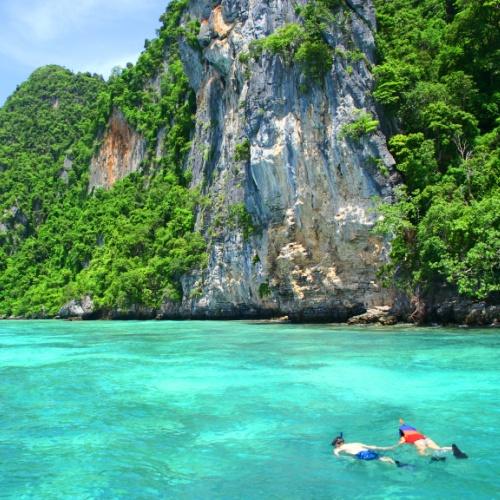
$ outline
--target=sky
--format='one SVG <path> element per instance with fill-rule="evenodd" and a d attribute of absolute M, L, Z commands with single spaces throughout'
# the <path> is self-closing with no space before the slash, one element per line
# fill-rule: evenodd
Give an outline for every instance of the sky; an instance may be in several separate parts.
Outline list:
<path fill-rule="evenodd" d="M 135 62 L 144 46 L 144 40 L 154 38 L 156 34 L 156 29 L 160 27 L 159 18 L 166 8 L 169 0 L 0 0 L 0 107 L 4 103 L 7 97 L 38 67 L 49 64 L 57 64 L 68 68 L 73 71 L 87 71 L 101 74 L 107 78 L 113 66 L 125 66 L 127 62 Z"/>

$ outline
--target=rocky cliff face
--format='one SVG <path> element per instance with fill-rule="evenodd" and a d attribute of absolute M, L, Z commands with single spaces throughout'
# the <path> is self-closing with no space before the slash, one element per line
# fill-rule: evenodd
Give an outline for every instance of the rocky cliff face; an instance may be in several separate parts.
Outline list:
<path fill-rule="evenodd" d="M 198 38 L 201 50 L 194 49 L 186 40 L 181 41 L 181 58 L 197 99 L 196 127 L 186 167 L 192 170 L 192 186 L 200 189 L 209 202 L 198 210 L 196 225 L 208 242 L 209 263 L 206 269 L 183 277 L 183 303 L 165 303 L 160 313 L 160 317 L 257 317 L 284 315 L 300 320 L 344 320 L 369 308 L 392 305 L 392 292 L 383 289 L 376 277 L 378 267 L 386 258 L 387 244 L 370 233 L 377 217 L 374 196 L 390 202 L 393 185 L 397 180 L 392 167 L 394 162 L 387 149 L 381 129 L 352 138 L 343 131 L 363 113 L 378 117 L 371 93 L 373 82 L 370 68 L 374 61 L 374 13 L 371 1 L 352 0 L 343 4 L 327 29 L 328 43 L 335 54 L 333 65 L 321 82 L 308 79 L 299 65 L 286 62 L 282 56 L 265 53 L 255 59 L 239 56 L 248 53 L 251 42 L 263 38 L 288 23 L 300 22 L 295 8 L 302 3 L 285 0 L 224 0 L 220 3 L 192 0 L 183 17 L 185 23 L 195 19 L 201 23 Z M 139 137 L 115 113 L 98 157 L 92 162 L 91 186 L 109 186 L 116 179 L 137 168 L 144 147 Z"/>
<path fill-rule="evenodd" d="M 375 23 L 371 2 L 359 1 L 339 11 L 336 22 L 328 28 L 329 43 L 340 54 L 357 49 L 365 55 L 355 63 L 339 55 L 322 83 L 307 81 L 298 66 L 285 64 L 280 56 L 265 53 L 256 61 L 240 62 L 239 55 L 248 51 L 250 42 L 268 35 L 287 23 L 300 21 L 295 13 L 296 2 L 282 1 L 275 2 L 225 0 L 218 6 L 205 2 L 192 2 L 186 15 L 201 20 L 199 40 L 204 49 L 199 54 L 184 43 L 180 53 L 197 97 L 197 124 L 188 165 L 193 170 L 193 186 L 201 186 L 210 199 L 210 206 L 199 213 L 197 224 L 209 241 L 209 265 L 205 272 L 185 279 L 186 297 L 198 295 L 184 300 L 180 311 L 197 316 L 223 316 L 287 314 L 299 319 L 343 319 L 367 308 L 391 303 L 391 294 L 381 288 L 376 278 L 377 268 L 385 258 L 386 245 L 369 233 L 376 218 L 373 196 L 390 199 L 392 158 L 387 151 L 382 133 L 378 132 L 355 139 L 342 135 L 343 127 L 353 121 L 360 109 L 377 116 L 371 95 L 373 80 L 369 69 L 374 57 L 373 31 Z M 251 215 L 253 231 L 245 231 L 244 222 L 231 220 L 234 207 L 243 207 Z M 237 154 L 238 149 L 248 144 L 247 155 Z M 236 228 L 227 231 L 233 221 Z"/>

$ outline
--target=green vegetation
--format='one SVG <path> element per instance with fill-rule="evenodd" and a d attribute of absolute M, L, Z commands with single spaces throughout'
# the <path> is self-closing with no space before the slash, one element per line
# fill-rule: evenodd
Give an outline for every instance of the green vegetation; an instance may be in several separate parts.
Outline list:
<path fill-rule="evenodd" d="M 271 291 L 270 286 L 268 282 L 263 282 L 265 283 L 261 283 L 259 287 L 259 295 L 261 299 L 264 299 L 270 296 L 271 296 Z"/>
<path fill-rule="evenodd" d="M 0 220 L 8 230 L 0 231 L 0 315 L 53 316 L 66 300 L 89 294 L 102 311 L 139 305 L 156 308 L 165 299 L 181 299 L 180 277 L 191 269 L 204 265 L 206 242 L 194 229 L 195 210 L 200 196 L 188 189 L 190 174 L 184 168 L 184 157 L 190 146 L 195 100 L 179 58 L 178 37 L 186 35 L 178 26 L 186 0 L 170 3 L 157 39 L 146 43 L 146 49 L 135 66 L 130 65 L 122 72 L 115 71 L 108 84 L 93 75 L 74 75 L 60 67 L 47 67 L 37 71 L 7 102 L 0 112 Z M 98 190 L 94 197 L 87 197 L 88 166 L 95 147 L 93 142 L 98 129 L 103 130 L 112 109 L 118 107 L 126 117 L 146 138 L 149 152 L 144 165 L 153 164 L 158 130 L 165 129 L 164 155 L 150 173 L 136 173 L 118 182 L 108 191 Z M 152 85 L 165 61 L 167 67 L 161 75 L 161 91 L 156 93 Z M 72 164 L 66 180 L 60 175 L 65 158 L 71 159 Z"/>
<path fill-rule="evenodd" d="M 297 6 L 295 11 L 297 15 L 301 17 L 302 23 L 290 23 L 278 29 L 273 33 L 265 38 L 254 41 L 250 46 L 250 54 L 255 58 L 260 57 L 263 52 L 267 52 L 279 55 L 287 66 L 294 62 L 298 63 L 307 77 L 313 80 L 320 81 L 332 66 L 334 50 L 327 42 L 326 36 L 329 23 L 333 23 L 335 19 L 335 11 L 343 3 L 339 0 L 314 0 L 302 6 Z"/>
<path fill-rule="evenodd" d="M 235 153 L 234 157 L 235 161 L 249 161 L 250 159 L 250 143 L 248 139 L 246 138 L 240 143 L 236 145 L 235 149 Z"/>
<path fill-rule="evenodd" d="M 189 140 L 184 140 L 178 145 L 175 140 L 178 133 L 189 136 L 189 132 L 192 122 L 191 114 L 195 106 L 193 93 L 187 91 L 187 78 L 178 54 L 178 37 L 186 37 L 186 29 L 179 25 L 182 14 L 187 4 L 187 0 L 178 0 L 170 3 L 168 9 L 159 19 L 164 23 L 158 31 L 158 37 L 147 44 L 147 48 L 140 56 L 136 65 L 128 64 L 125 70 L 116 78 L 111 79 L 106 92 L 101 95 L 102 123 L 103 126 L 113 106 L 118 107 L 124 114 L 128 122 L 145 136 L 150 152 L 154 151 L 159 129 L 166 123 L 171 123 L 175 116 L 176 120 L 181 118 L 176 127 L 170 127 L 171 137 L 166 138 L 165 151 L 171 156 L 164 161 L 168 163 L 173 162 L 180 166 L 178 160 L 189 147 Z M 168 63 L 168 71 L 162 73 L 160 83 L 161 91 L 158 95 L 153 82 L 161 75 L 157 74 L 166 58 Z M 177 111 L 176 104 L 180 105 L 183 109 Z M 177 131 L 180 127 L 184 131 Z"/>
<path fill-rule="evenodd" d="M 69 189 L 62 177 L 63 159 L 66 155 L 73 163 L 67 174 L 70 187 L 81 178 L 87 167 L 85 163 L 90 153 L 96 130 L 96 122 L 99 112 L 96 102 L 99 93 L 104 87 L 104 81 L 96 75 L 84 74 L 73 75 L 70 71 L 56 66 L 47 66 L 34 72 L 28 80 L 21 85 L 0 110 L 0 219 L 10 230 L 6 232 L 0 232 L 0 245 L 5 254 L 9 255 L 16 250 L 24 239 L 34 233 L 39 225 L 46 219 L 52 208 Z"/>
<path fill-rule="evenodd" d="M 229 211 L 228 222 L 230 227 L 233 226 L 241 228 L 243 233 L 243 237 L 246 241 L 256 230 L 251 214 L 247 210 L 245 205 L 243 202 L 241 203 L 234 204 L 229 207 Z"/>
<path fill-rule="evenodd" d="M 333 58 L 331 48 L 324 42 L 320 40 L 305 40 L 298 48 L 295 54 L 295 61 L 301 64 L 306 75 L 311 78 L 318 81 L 325 75 L 332 66 Z"/>
<path fill-rule="evenodd" d="M 341 137 L 351 138 L 355 140 L 360 140 L 365 135 L 371 134 L 376 131 L 379 124 L 378 120 L 374 120 L 372 115 L 363 110 L 357 110 L 354 114 L 354 120 L 350 123 L 343 125 L 340 132 Z"/>
<path fill-rule="evenodd" d="M 365 54 L 362 51 L 358 50 L 352 50 L 354 51 L 349 51 L 345 52 L 345 56 L 349 61 L 354 62 L 358 62 L 363 61 L 367 62 L 367 58 Z"/>
<path fill-rule="evenodd" d="M 460 293 L 472 297 L 487 298 L 500 291 L 500 123 L 498 109 L 500 103 L 498 55 L 500 44 L 500 3 L 496 0 L 425 0 L 418 2 L 407 0 L 375 0 L 379 29 L 377 39 L 380 55 L 380 64 L 375 70 L 377 81 L 374 96 L 398 122 L 400 133 L 391 138 L 389 144 L 406 184 L 398 193 L 398 203 L 383 208 L 385 216 L 378 229 L 392 237 L 391 263 L 385 267 L 385 277 L 395 281 L 404 289 L 422 297 L 445 284 L 455 287 Z"/>
<path fill-rule="evenodd" d="M 247 64 L 248 64 L 250 60 L 250 56 L 249 52 L 241 52 L 238 57 L 239 62 L 246 65 Z"/>
<path fill-rule="evenodd" d="M 305 31 L 299 24 L 291 23 L 280 28 L 270 35 L 261 39 L 253 41 L 250 45 L 250 50 L 254 57 L 259 56 L 265 51 L 275 54 L 280 55 L 288 65 L 292 61 L 296 51 L 300 46 L 304 39 L 305 35 Z"/>
<path fill-rule="evenodd" d="M 192 19 L 187 22 L 185 27 L 182 33 L 183 33 L 185 37 L 187 42 L 190 46 L 196 50 L 200 50 L 201 49 L 200 45 L 198 41 L 198 35 L 200 28 L 200 23 L 198 19 Z"/>

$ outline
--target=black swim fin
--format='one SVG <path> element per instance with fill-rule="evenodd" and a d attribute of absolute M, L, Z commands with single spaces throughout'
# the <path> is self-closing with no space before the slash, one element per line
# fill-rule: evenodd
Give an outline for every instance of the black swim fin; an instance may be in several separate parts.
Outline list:
<path fill-rule="evenodd" d="M 395 460 L 395 463 L 398 468 L 412 468 L 414 467 L 410 464 L 406 464 L 401 462 L 397 460 Z"/>
<path fill-rule="evenodd" d="M 446 457 L 442 456 L 432 456 L 430 461 L 433 462 L 446 461 Z"/>
<path fill-rule="evenodd" d="M 460 450 L 455 444 L 452 444 L 452 451 L 455 458 L 460 459 L 467 459 L 468 457 L 468 455 Z"/>

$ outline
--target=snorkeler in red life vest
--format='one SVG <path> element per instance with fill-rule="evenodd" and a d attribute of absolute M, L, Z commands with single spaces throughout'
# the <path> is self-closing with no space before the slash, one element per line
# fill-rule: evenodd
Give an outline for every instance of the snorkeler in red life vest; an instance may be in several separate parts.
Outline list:
<path fill-rule="evenodd" d="M 442 447 L 410 425 L 404 423 L 404 421 L 400 418 L 399 436 L 400 435 L 399 445 L 404 444 L 413 444 L 420 455 L 425 455 L 428 449 L 429 450 L 445 452 L 452 451 L 455 458 L 460 459 L 468 458 L 468 456 L 464 453 L 454 444 L 450 447 Z M 444 457 L 433 457 L 433 460 L 444 460 Z"/>

